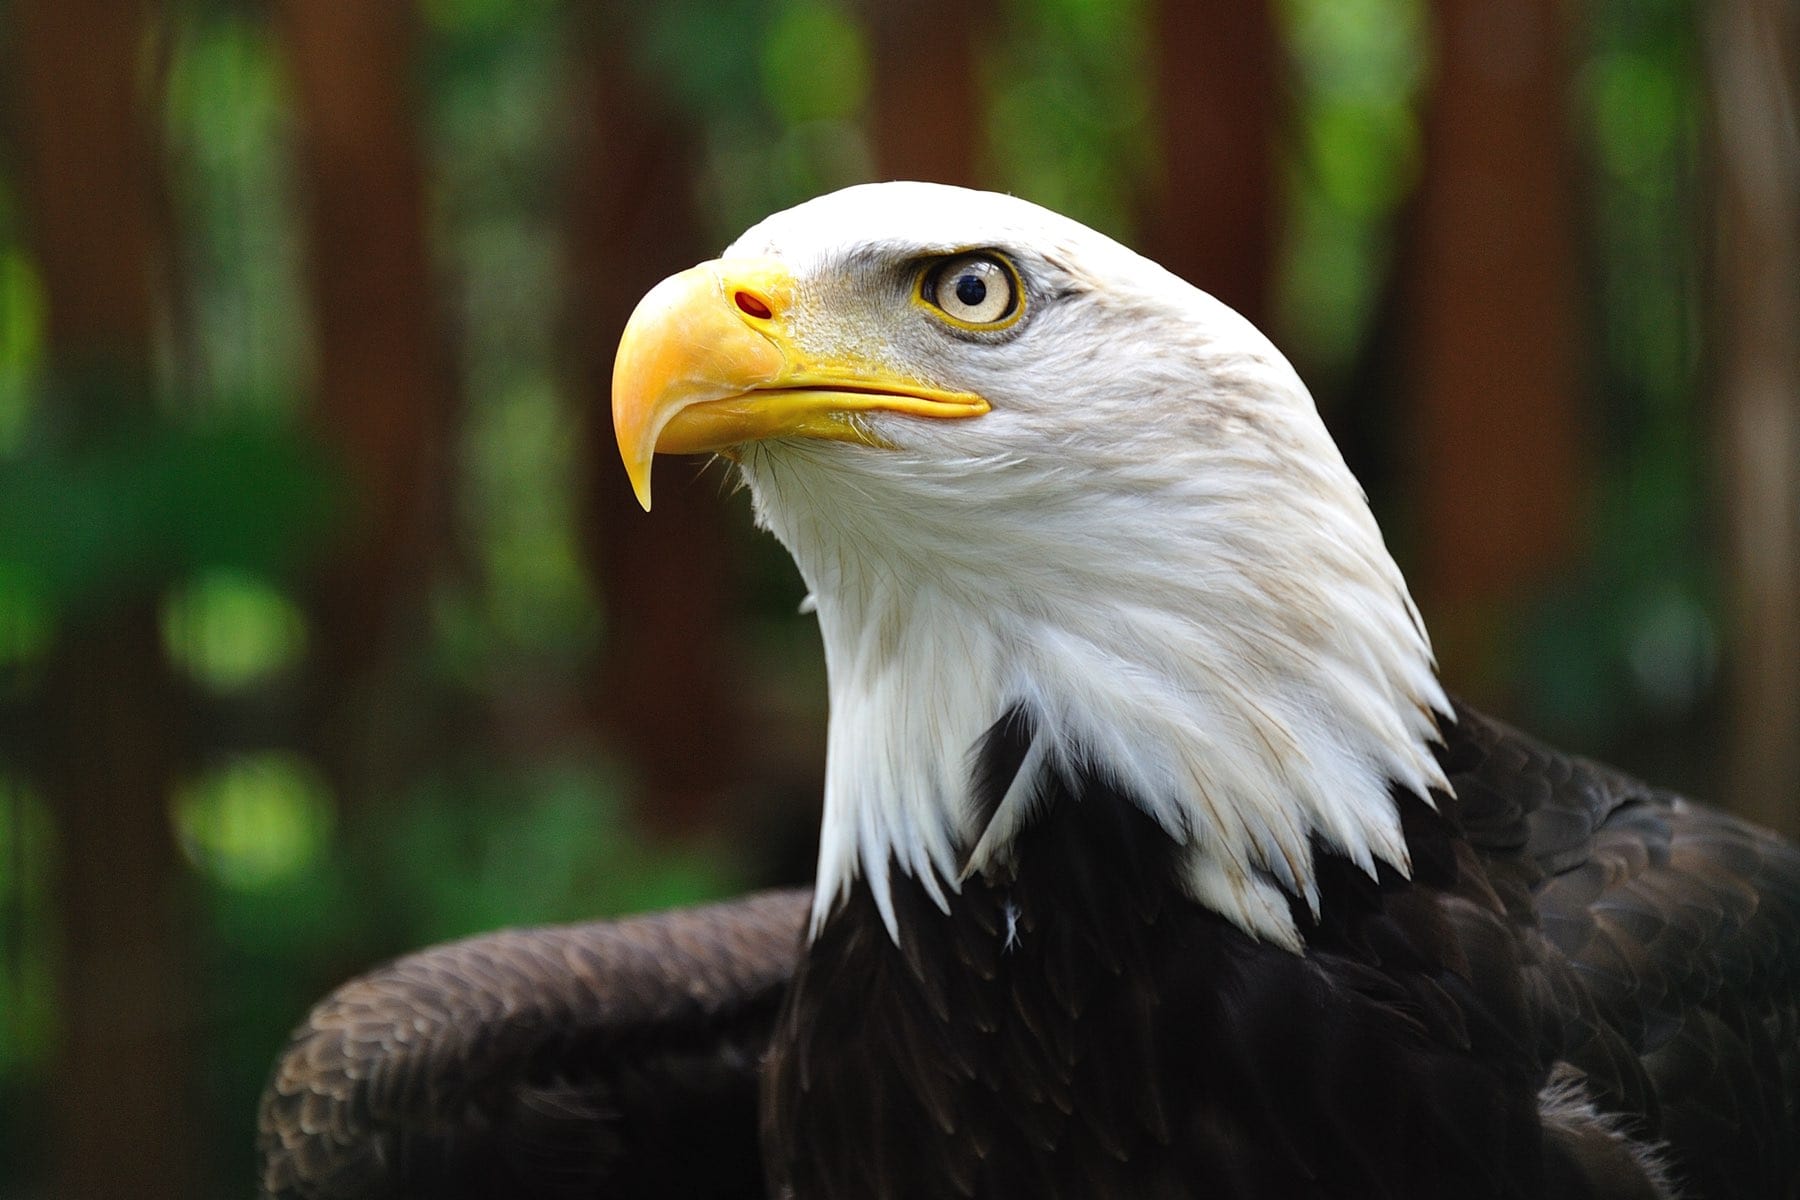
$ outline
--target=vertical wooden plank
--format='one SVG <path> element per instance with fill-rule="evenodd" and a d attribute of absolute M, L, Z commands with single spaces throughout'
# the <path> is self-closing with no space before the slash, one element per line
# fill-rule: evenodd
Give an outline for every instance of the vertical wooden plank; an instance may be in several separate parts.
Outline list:
<path fill-rule="evenodd" d="M 57 1003 L 61 1020 L 52 1094 L 52 1194 L 73 1197 L 187 1197 L 196 1192 L 183 957 L 175 911 L 179 864 L 166 812 L 183 733 L 172 681 L 161 652 L 154 595 L 103 595 L 67 613 L 45 675 L 46 757 L 43 778 L 59 838 L 58 900 L 61 938 Z M 131 0 L 21 0 L 11 8 L 22 209 L 45 290 L 57 426 L 75 448 L 113 434 L 122 421 L 148 418 L 155 273 L 166 247 L 158 211 L 153 129 L 157 103 L 144 70 L 155 5 Z"/>
<path fill-rule="evenodd" d="M 62 914 L 58 1006 L 62 1021 L 52 1092 L 54 1106 L 53 1195 L 85 1197 L 187 1197 L 195 1194 L 194 1080 L 188 952 L 178 918 L 179 859 L 168 816 L 168 799 L 185 731 L 161 649 L 156 607 L 149 599 L 133 599 L 105 618 L 72 626 L 51 658 L 48 702 L 52 757 L 46 779 L 60 843 L 57 895 Z"/>
<path fill-rule="evenodd" d="M 111 5 L 92 0 L 62 4 L 25 0 L 12 6 L 17 38 L 11 52 L 16 68 L 19 111 L 13 122 L 20 144 L 21 190 L 37 265 L 48 298 L 47 335 L 53 351 L 64 361 L 105 359 L 142 364 L 152 323 L 152 298 L 161 238 L 154 221 L 150 98 L 141 94 L 148 5 L 140 0 Z"/>
<path fill-rule="evenodd" d="M 907 3 L 877 0 L 864 6 L 874 54 L 870 121 L 877 178 L 920 180 L 979 187 L 981 141 L 986 125 L 977 29 L 987 8 L 954 0 L 913 0 Z"/>
<path fill-rule="evenodd" d="M 1716 362 L 1728 528 L 1726 570 L 1732 621 L 1728 705 L 1732 793 L 1745 815 L 1792 835 L 1800 835 L 1800 145 L 1796 145 L 1796 68 L 1800 66 L 1800 31 L 1790 6 L 1770 0 L 1720 0 L 1706 10 L 1708 64 L 1715 109 L 1716 221 Z"/>
<path fill-rule="evenodd" d="M 1562 5 L 1556 0 L 1524 0 L 1499 6 L 1479 0 L 1435 0 L 1436 70 L 1425 119 L 1425 179 L 1406 230 L 1403 350 L 1413 403 L 1422 571 L 1416 582 L 1446 676 L 1477 697 L 1493 688 L 1493 637 L 1503 608 L 1566 559 L 1580 522 L 1581 476 L 1576 242 L 1566 116 Z"/>
<path fill-rule="evenodd" d="M 611 420 L 612 356 L 636 300 L 659 280 L 709 255 L 692 205 L 698 138 L 686 119 L 633 63 L 622 13 L 593 13 L 581 31 L 586 63 L 577 106 L 584 135 L 572 159 L 567 337 L 584 426 L 582 531 L 607 618 L 607 654 L 597 686 L 598 717 L 610 741 L 639 772 L 633 800 L 639 817 L 650 828 L 675 833 L 707 824 L 726 788 L 739 784 L 742 712 L 731 687 L 731 606 L 735 573 L 718 470 L 699 480 L 690 461 L 664 460 L 658 465 L 655 509 L 647 515 L 638 507 L 619 461 Z"/>
<path fill-rule="evenodd" d="M 1157 0 L 1151 13 L 1159 121 L 1163 154 L 1162 169 L 1152 191 L 1145 221 L 1150 256 L 1267 328 L 1279 213 L 1275 156 L 1282 113 L 1285 64 L 1272 7 L 1268 0 L 1245 0 L 1228 4 L 1198 4 L 1185 0 Z"/>
<path fill-rule="evenodd" d="M 318 671 L 336 689 L 365 673 L 386 654 L 394 627 L 417 596 L 429 550 L 434 473 L 452 406 L 450 372 L 436 317 L 424 183 L 414 91 L 415 13 L 405 0 L 281 0 L 274 9 L 278 35 L 294 86 L 317 364 L 314 426 L 348 469 L 354 496 L 348 531 L 325 570 L 316 592 Z"/>

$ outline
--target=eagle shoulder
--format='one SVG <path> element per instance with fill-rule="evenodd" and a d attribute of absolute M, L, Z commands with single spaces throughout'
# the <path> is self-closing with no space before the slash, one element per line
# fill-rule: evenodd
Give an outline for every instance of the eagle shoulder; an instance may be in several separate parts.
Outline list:
<path fill-rule="evenodd" d="M 1540 1016 L 1540 1052 L 1564 1092 L 1579 1092 L 1619 1135 L 1653 1146 L 1684 1196 L 1780 1196 L 1800 1174 L 1792 1133 L 1800 1127 L 1800 850 L 1763 829 L 1583 758 L 1561 753 L 1493 719 L 1462 707 L 1445 750 L 1445 768 L 1457 793 L 1456 814 L 1482 871 L 1519 933 L 1525 985 Z"/>

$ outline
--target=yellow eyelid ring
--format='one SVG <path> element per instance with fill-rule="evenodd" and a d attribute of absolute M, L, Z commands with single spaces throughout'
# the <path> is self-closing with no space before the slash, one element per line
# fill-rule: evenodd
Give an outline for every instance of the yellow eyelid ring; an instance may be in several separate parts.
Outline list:
<path fill-rule="evenodd" d="M 919 270 L 912 296 L 913 302 L 927 311 L 935 318 L 955 328 L 972 332 L 995 332 L 1011 328 L 1025 315 L 1028 299 L 1021 274 L 1009 256 L 990 248 L 970 248 L 941 256 L 930 261 Z M 948 279 L 963 273 L 960 269 L 967 264 L 975 274 L 983 267 L 993 268 L 995 277 L 1004 279 L 1007 288 L 1006 303 L 999 316 L 988 320 L 973 320 L 950 310 L 953 305 L 969 310 L 975 308 L 975 303 L 961 303 L 955 298 L 949 299 L 938 293 Z"/>
<path fill-rule="evenodd" d="M 990 407 L 980 395 L 940 387 L 849 351 L 817 354 L 800 345 L 793 328 L 798 289 L 789 268 L 774 259 L 713 260 L 659 282 L 640 302 L 622 334 L 613 376 L 613 419 L 621 456 L 639 503 L 649 510 L 651 466 L 656 453 L 696 453 L 726 449 L 759 439 L 808 438 L 885 445 L 856 415 L 879 412 L 929 419 L 955 419 L 983 415 Z"/>

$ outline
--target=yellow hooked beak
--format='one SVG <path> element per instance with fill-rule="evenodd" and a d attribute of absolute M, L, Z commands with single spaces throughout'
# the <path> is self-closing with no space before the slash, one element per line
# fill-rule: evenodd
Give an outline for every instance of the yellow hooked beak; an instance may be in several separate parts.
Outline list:
<path fill-rule="evenodd" d="M 788 269 L 773 260 L 740 259 L 710 261 L 665 279 L 641 300 L 622 334 L 613 377 L 613 414 L 617 441 L 636 496 L 646 511 L 651 508 L 650 479 L 653 454 L 716 451 L 760 439 L 799 437 L 882 444 L 853 418 L 856 413 L 879 411 L 931 418 L 965 418 L 986 414 L 990 405 L 978 395 L 941 389 L 896 375 L 852 356 L 819 358 L 807 355 L 795 344 L 793 315 L 797 287 Z"/>

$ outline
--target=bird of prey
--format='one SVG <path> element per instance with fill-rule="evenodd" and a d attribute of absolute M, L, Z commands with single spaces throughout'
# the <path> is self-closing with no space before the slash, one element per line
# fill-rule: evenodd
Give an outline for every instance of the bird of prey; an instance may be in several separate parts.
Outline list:
<path fill-rule="evenodd" d="M 714 452 L 735 462 L 760 523 L 789 548 L 810 591 L 828 662 L 831 714 L 816 889 L 610 925 L 509 933 L 425 952 L 347 985 L 313 1012 L 278 1065 L 262 1108 L 263 1189 L 271 1196 L 944 1198 L 1754 1200 L 1800 1196 L 1800 852 L 1763 830 L 1543 744 L 1452 700 L 1440 686 L 1423 623 L 1362 495 L 1292 367 L 1261 333 L 1221 303 L 1107 237 L 1020 199 L 915 182 L 842 190 L 765 219 L 715 260 L 669 278 L 644 297 L 621 340 L 614 381 L 614 423 L 628 474 L 647 508 L 653 454 Z"/>

